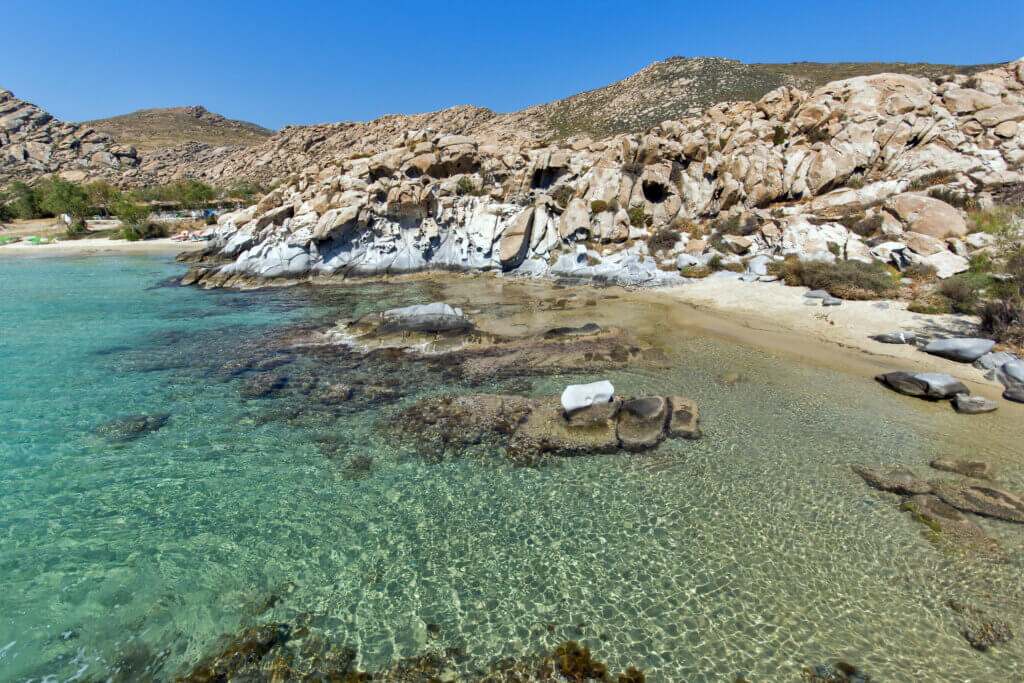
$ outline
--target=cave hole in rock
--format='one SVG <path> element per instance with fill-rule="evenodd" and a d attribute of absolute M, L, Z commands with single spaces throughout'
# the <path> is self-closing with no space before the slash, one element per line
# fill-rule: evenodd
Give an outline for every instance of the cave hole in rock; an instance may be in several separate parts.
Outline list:
<path fill-rule="evenodd" d="M 554 185 L 567 171 L 562 168 L 552 168 L 539 168 L 535 170 L 531 179 L 531 189 L 547 189 Z"/>
<path fill-rule="evenodd" d="M 646 200 L 652 203 L 661 203 L 665 201 L 669 194 L 669 189 L 664 185 L 657 182 L 645 180 L 642 184 L 642 191 Z"/>

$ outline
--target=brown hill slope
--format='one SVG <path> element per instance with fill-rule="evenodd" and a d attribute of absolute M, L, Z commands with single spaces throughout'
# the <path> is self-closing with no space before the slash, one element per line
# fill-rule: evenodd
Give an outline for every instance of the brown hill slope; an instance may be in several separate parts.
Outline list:
<path fill-rule="evenodd" d="M 257 145 L 271 137 L 274 131 L 250 122 L 228 119 L 201 106 L 146 109 L 123 115 L 83 122 L 82 125 L 86 125 L 110 136 L 119 143 L 132 145 L 144 152 L 191 142 L 201 143 L 213 147 Z"/>

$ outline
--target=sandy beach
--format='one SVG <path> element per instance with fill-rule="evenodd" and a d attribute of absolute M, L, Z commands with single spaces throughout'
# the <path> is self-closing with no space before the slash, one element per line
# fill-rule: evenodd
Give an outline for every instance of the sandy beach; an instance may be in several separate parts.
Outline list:
<path fill-rule="evenodd" d="M 135 241 L 115 240 L 102 237 L 42 243 L 21 242 L 0 246 L 0 257 L 9 256 L 59 256 L 119 253 L 172 253 L 201 249 L 206 245 L 206 241 L 194 242 L 178 242 L 168 238 Z"/>

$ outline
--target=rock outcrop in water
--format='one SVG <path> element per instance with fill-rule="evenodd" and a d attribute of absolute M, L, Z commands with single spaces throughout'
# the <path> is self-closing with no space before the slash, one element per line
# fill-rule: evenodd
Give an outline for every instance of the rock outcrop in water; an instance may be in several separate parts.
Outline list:
<path fill-rule="evenodd" d="M 441 396 L 424 400 L 402 412 L 396 420 L 396 428 L 427 461 L 441 461 L 447 456 L 460 454 L 469 447 L 482 443 L 504 447 L 507 458 L 519 464 L 534 465 L 551 456 L 575 456 L 651 449 L 668 437 L 701 438 L 699 410 L 693 401 L 679 397 L 620 397 L 566 414 L 557 395 L 536 399 L 513 395 L 472 394 L 464 396 Z"/>
<path fill-rule="evenodd" d="M 223 216 L 203 267 L 193 270 L 185 281 L 206 286 L 251 286 L 269 279 L 402 273 L 432 269 L 488 270 L 637 285 L 680 282 L 676 256 L 687 254 L 704 264 L 715 257 L 733 262 L 755 255 L 799 254 L 813 258 L 893 261 L 902 267 L 925 262 L 946 276 L 967 268 L 962 239 L 967 229 L 960 212 L 939 199 L 909 190 L 933 186 L 949 194 L 985 200 L 987 191 L 1024 181 L 1024 60 L 970 77 L 954 77 L 941 83 L 889 73 L 831 83 L 809 94 L 788 86 L 772 91 L 756 102 L 720 103 L 697 118 L 665 122 L 643 134 L 577 140 L 564 147 L 533 148 L 410 129 L 392 148 L 368 157 L 317 161 L 248 209 Z M 871 247 L 850 225 L 866 218 L 876 222 L 889 241 Z M 703 236 L 709 221 L 718 221 L 722 239 L 711 245 Z M 664 228 L 674 230 L 667 239 L 646 241 Z"/>

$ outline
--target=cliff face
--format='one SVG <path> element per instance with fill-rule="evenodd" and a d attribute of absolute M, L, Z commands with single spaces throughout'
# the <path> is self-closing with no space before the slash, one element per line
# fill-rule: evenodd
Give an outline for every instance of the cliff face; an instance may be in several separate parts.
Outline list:
<path fill-rule="evenodd" d="M 642 239 L 663 228 L 679 228 L 679 240 L 660 255 L 705 259 L 720 252 L 727 258 L 764 254 L 797 253 L 866 260 L 892 258 L 893 247 L 881 255 L 847 227 L 841 217 L 875 215 L 886 235 L 899 236 L 906 229 L 935 241 L 910 252 L 950 268 L 956 247 L 941 240 L 964 237 L 967 227 L 955 209 L 932 197 L 905 193 L 912 187 L 940 183 L 946 192 L 972 196 L 1024 180 L 1024 60 L 968 77 L 959 75 L 941 83 L 905 75 L 883 74 L 833 82 L 809 93 L 785 85 L 756 101 L 718 104 L 699 117 L 665 122 L 646 133 L 539 148 L 499 140 L 392 128 L 375 139 L 393 141 L 391 148 L 368 157 L 327 161 L 310 152 L 311 165 L 253 207 L 221 217 L 215 251 L 228 264 L 193 271 L 187 279 L 210 286 L 245 284 L 260 278 L 405 272 L 433 268 L 516 270 L 519 274 L 580 276 L 634 283 L 661 282 L 679 275 L 659 268 Z M 699 224 L 721 218 L 752 227 L 713 247 L 700 238 Z"/>
<path fill-rule="evenodd" d="M 0 185 L 16 179 L 28 180 L 44 173 L 63 172 L 74 178 L 81 179 L 91 175 L 115 174 L 138 166 L 139 160 L 137 151 L 132 146 L 118 144 L 110 137 L 84 125 L 62 122 L 33 104 L 17 99 L 10 91 L 0 89 Z"/>

